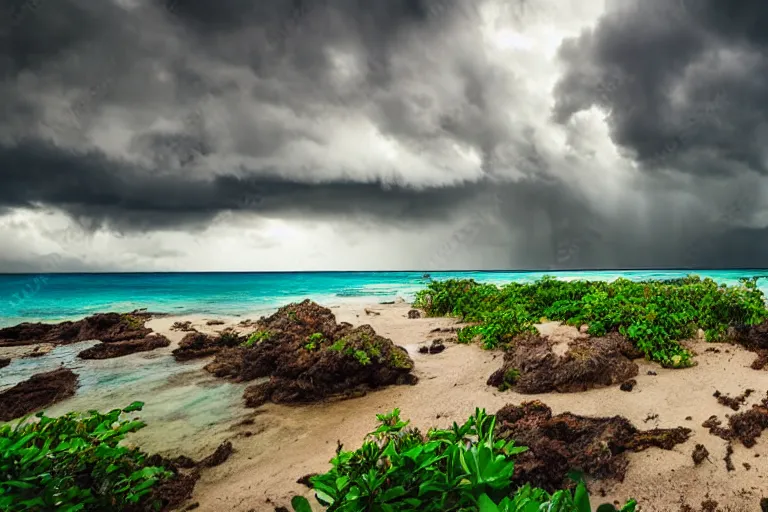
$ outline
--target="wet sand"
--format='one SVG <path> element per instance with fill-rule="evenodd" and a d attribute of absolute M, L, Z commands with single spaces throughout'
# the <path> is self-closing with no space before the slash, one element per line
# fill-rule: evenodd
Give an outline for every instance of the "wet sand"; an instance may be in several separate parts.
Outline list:
<path fill-rule="evenodd" d="M 632 497 L 640 501 L 642 511 L 677 511 L 683 501 L 696 507 L 708 496 L 720 504 L 719 510 L 743 511 L 758 510 L 768 464 L 765 436 L 751 450 L 734 443 L 733 461 L 736 469 L 729 473 L 723 460 L 727 443 L 700 426 L 712 414 L 724 419 L 735 412 L 719 404 L 712 395 L 716 390 L 735 396 L 749 388 L 756 390 L 741 411 L 762 399 L 768 389 L 768 373 L 748 368 L 755 355 L 733 346 L 717 345 L 721 353 L 704 352 L 711 344 L 691 342 L 699 365 L 685 370 L 666 370 L 653 363 L 638 361 L 640 371 L 634 391 L 624 392 L 615 387 L 570 394 L 523 395 L 486 386 L 486 380 L 502 363 L 502 354 L 450 343 L 442 354 L 418 354 L 419 345 L 449 333 L 430 333 L 431 329 L 455 325 L 451 319 L 407 319 L 408 304 L 366 306 L 380 315 L 366 315 L 364 306 L 346 306 L 332 308 L 338 319 L 356 325 L 368 323 L 380 334 L 409 350 L 421 382 L 414 386 L 394 386 L 360 398 L 306 406 L 267 405 L 255 410 L 243 409 L 240 397 L 243 386 L 212 378 L 200 369 L 208 359 L 185 364 L 181 373 L 169 354 L 185 333 L 169 330 L 174 321 L 190 320 L 199 331 L 214 332 L 236 324 L 246 317 L 224 318 L 226 325 L 206 326 L 205 321 L 213 317 L 164 317 L 151 320 L 148 326 L 172 339 L 171 347 L 108 361 L 126 367 L 157 359 L 167 361 L 171 373 L 156 379 L 141 380 L 100 394 L 94 389 L 56 405 L 50 412 L 63 412 L 87 403 L 91 407 L 104 408 L 138 399 L 148 402 L 143 417 L 150 425 L 131 440 L 149 450 L 198 456 L 212 449 L 227 437 L 232 440 L 236 452 L 224 465 L 204 472 L 191 501 L 199 503 L 198 511 L 273 511 L 275 506 L 288 506 L 294 494 L 312 495 L 295 480 L 309 473 L 326 471 L 339 441 L 349 449 L 358 448 L 364 435 L 375 427 L 375 414 L 401 408 L 401 416 L 425 431 L 431 426 L 448 427 L 453 421 L 462 422 L 480 406 L 493 413 L 505 404 L 538 399 L 550 406 L 554 413 L 569 411 L 576 414 L 598 416 L 623 415 L 640 429 L 683 426 L 693 429 L 692 439 L 670 451 L 654 449 L 628 455 L 630 465 L 624 483 L 592 482 L 593 505 Z M 540 327 L 562 343 L 579 335 L 577 329 L 550 324 Z M 711 456 L 696 468 L 690 455 L 697 443 L 705 444 Z M 235 426 L 245 418 L 253 418 L 251 425 Z"/>

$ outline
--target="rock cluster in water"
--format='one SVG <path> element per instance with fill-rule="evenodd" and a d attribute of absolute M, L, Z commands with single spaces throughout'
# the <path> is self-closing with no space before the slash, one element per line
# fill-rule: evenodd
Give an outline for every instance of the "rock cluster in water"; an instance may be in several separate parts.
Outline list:
<path fill-rule="evenodd" d="M 99 313 L 74 322 L 68 321 L 55 324 L 33 323 L 24 323 L 11 327 L 0 329 L 0 346 L 13 346 L 39 344 L 46 344 L 60 345 L 92 340 L 97 340 L 103 343 L 81 352 L 78 357 L 86 359 L 104 359 L 123 356 L 132 353 L 152 350 L 170 345 L 170 340 L 146 327 L 145 323 L 152 315 L 145 312 L 136 311 L 131 313 Z"/>
<path fill-rule="evenodd" d="M 0 393 L 0 421 L 9 421 L 26 415 L 49 406 L 59 401 L 74 395 L 78 382 L 78 375 L 66 368 L 60 368 L 53 371 L 34 375 L 30 378 Z"/>

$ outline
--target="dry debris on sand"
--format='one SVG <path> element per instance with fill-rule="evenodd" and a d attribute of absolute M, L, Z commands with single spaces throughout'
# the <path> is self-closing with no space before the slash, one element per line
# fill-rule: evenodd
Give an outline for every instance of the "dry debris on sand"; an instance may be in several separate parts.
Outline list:
<path fill-rule="evenodd" d="M 708 458 L 709 452 L 703 444 L 696 444 L 696 445 L 692 453 L 692 458 L 695 465 L 701 464 L 704 460 Z"/>
<path fill-rule="evenodd" d="M 732 410 L 737 411 L 739 410 L 740 406 L 744 404 L 746 400 L 755 390 L 750 389 L 746 389 L 742 394 L 735 397 L 730 397 L 729 395 L 725 395 L 720 392 L 716 390 L 713 395 L 717 400 L 721 404 L 731 408 Z"/>
<path fill-rule="evenodd" d="M 170 341 L 164 336 L 158 335 L 144 325 L 153 315 L 143 311 L 135 311 L 131 313 L 99 313 L 74 322 L 68 321 L 55 324 L 33 323 L 24 323 L 14 326 L 0 329 L 0 346 L 14 346 L 40 344 L 64 345 L 84 341 L 97 340 L 103 343 L 81 352 L 78 356 L 85 359 L 102 359 L 118 357 L 133 353 L 151 350 L 169 345 Z"/>
<path fill-rule="evenodd" d="M 531 334 L 516 337 L 505 354 L 503 366 L 491 375 L 486 384 L 505 390 L 511 388 L 520 393 L 527 394 L 536 394 L 554 391 L 561 392 L 578 392 L 597 387 L 609 386 L 622 383 L 638 375 L 639 367 L 632 360 L 642 356 L 630 342 L 618 334 L 610 334 L 604 337 L 571 340 L 562 355 L 555 352 L 552 342 L 546 337 Z"/>
<path fill-rule="evenodd" d="M 34 375 L 30 378 L 0 393 L 0 421 L 10 421 L 51 405 L 61 400 L 74 395 L 78 381 L 78 375 L 66 368 L 60 368 L 53 371 Z"/>
<path fill-rule="evenodd" d="M 368 324 L 356 327 L 344 322 L 338 324 L 332 311 L 306 299 L 301 303 L 287 305 L 268 318 L 261 318 L 248 346 L 221 349 L 205 369 L 218 377 L 231 377 L 243 382 L 270 376 L 268 381 L 248 387 L 244 394 L 247 406 L 255 407 L 270 401 L 277 403 L 311 402 L 334 396 L 345 397 L 360 396 L 368 390 L 394 384 L 415 384 L 418 380 L 412 373 L 413 363 L 406 350 L 397 346 L 390 340 L 378 335 Z"/>
<path fill-rule="evenodd" d="M 722 427 L 722 422 L 716 416 L 712 416 L 702 423 L 702 426 L 709 429 L 710 433 L 728 441 L 739 440 L 746 448 L 751 448 L 756 444 L 756 440 L 761 434 L 763 430 L 768 429 L 768 397 L 762 399 L 760 404 L 753 405 L 751 409 L 747 411 L 733 415 L 728 418 L 728 428 Z"/>
<path fill-rule="evenodd" d="M 505 439 L 513 439 L 519 444 L 530 448 L 517 457 L 513 480 L 522 484 L 527 482 L 550 491 L 569 485 L 568 473 L 574 469 L 578 469 L 595 478 L 623 481 L 629 463 L 623 454 L 628 451 L 638 452 L 650 447 L 655 447 L 670 450 L 676 445 L 687 441 L 691 434 L 691 430 L 683 427 L 640 431 L 625 418 L 618 416 L 607 418 L 594 418 L 575 415 L 567 412 L 553 416 L 550 408 L 538 400 L 515 405 L 506 405 L 496 413 L 498 437 Z"/>

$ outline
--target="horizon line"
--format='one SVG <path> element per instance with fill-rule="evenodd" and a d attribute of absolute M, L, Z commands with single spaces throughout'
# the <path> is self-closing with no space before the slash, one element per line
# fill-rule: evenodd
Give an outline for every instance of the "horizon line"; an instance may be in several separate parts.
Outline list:
<path fill-rule="evenodd" d="M 691 272 L 700 271 L 768 271 L 768 267 L 672 267 L 643 267 L 615 268 L 607 267 L 603 268 L 544 269 L 531 268 L 527 269 L 463 269 L 441 270 L 416 269 L 406 270 L 271 270 L 267 271 L 251 270 L 199 270 L 193 271 L 179 270 L 157 271 L 77 271 L 69 272 L 47 271 L 25 272 L 0 272 L 0 276 L 49 275 L 133 275 L 142 274 L 146 275 L 167 274 L 350 274 L 373 273 L 420 273 L 424 274 L 437 273 L 519 273 L 550 272 L 554 273 L 573 272 L 640 272 L 663 271 L 687 271 Z"/>

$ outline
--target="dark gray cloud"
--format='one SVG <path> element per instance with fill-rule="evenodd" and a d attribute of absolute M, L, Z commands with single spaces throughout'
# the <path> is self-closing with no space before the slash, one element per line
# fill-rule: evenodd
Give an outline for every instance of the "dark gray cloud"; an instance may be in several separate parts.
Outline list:
<path fill-rule="evenodd" d="M 678 172 L 730 176 L 747 172 L 767 173 L 764 142 L 768 117 L 768 38 L 764 31 L 768 26 L 768 4 L 757 0 L 722 2 L 711 0 L 670 2 L 663 0 L 631 1 L 610 9 L 593 29 L 585 30 L 579 37 L 565 41 L 559 55 L 569 68 L 556 87 L 555 118 L 564 123 L 575 113 L 596 106 L 608 109 L 612 137 L 617 144 L 629 150 L 648 170 L 655 171 L 667 167 Z"/>
<path fill-rule="evenodd" d="M 565 68 L 553 91 L 556 106 L 549 112 L 549 62 L 543 57 L 507 63 L 484 48 L 489 31 L 480 3 L 451 0 L 127 0 L 39 2 L 31 0 L 0 0 L 0 15 L 11 21 L 0 28 L 0 95 L 0 215 L 16 208 L 49 208 L 70 216 L 88 231 L 111 230 L 117 234 L 167 230 L 202 231 L 223 213 L 346 222 L 410 230 L 440 222 L 456 229 L 440 257 L 427 254 L 414 260 L 449 262 L 458 249 L 483 251 L 508 252 L 507 258 L 477 256 L 478 266 L 544 268 L 756 265 L 765 253 L 761 180 L 766 171 L 767 39 L 768 8 L 758 2 L 629 0 L 609 9 L 591 28 L 561 44 L 558 55 Z M 607 111 L 611 138 L 627 159 L 604 160 L 605 143 L 581 115 L 595 105 Z M 532 23 L 533 7 L 502 10 L 501 21 L 517 27 Z M 550 24 L 567 23 L 569 14 L 554 11 Z M 21 263 L 4 263 L 0 252 L 0 269 L 17 269 Z M 741 207 L 736 214 L 725 212 L 736 201 Z M 740 186 L 723 186 L 723 176 Z M 643 171 L 635 176 L 631 161 Z"/>

